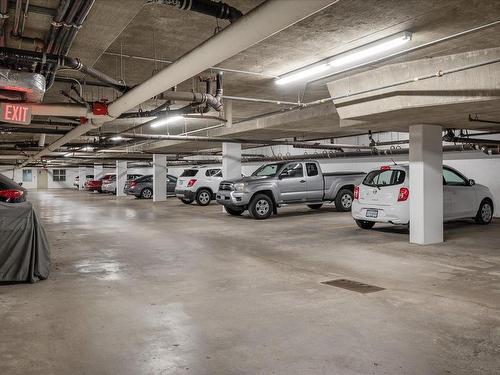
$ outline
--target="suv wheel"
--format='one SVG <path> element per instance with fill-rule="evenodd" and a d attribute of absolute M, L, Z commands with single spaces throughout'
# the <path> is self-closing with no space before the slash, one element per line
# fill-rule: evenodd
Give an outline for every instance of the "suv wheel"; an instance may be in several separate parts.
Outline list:
<path fill-rule="evenodd" d="M 212 198 L 212 196 L 209 190 L 205 189 L 200 189 L 197 193 L 196 197 L 196 201 L 198 205 L 203 206 L 207 206 L 210 202 Z"/>
<path fill-rule="evenodd" d="M 493 215 L 493 207 L 490 201 L 488 200 L 483 200 L 480 206 L 475 218 L 475 222 L 478 224 L 484 225 L 488 224 L 492 221 Z"/>
<path fill-rule="evenodd" d="M 351 190 L 347 189 L 344 189 L 340 190 L 335 199 L 335 206 L 337 210 L 337 211 L 346 212 L 351 210 L 353 199 L 353 193 Z"/>
<path fill-rule="evenodd" d="M 244 209 L 233 208 L 225 207 L 224 207 L 227 213 L 233 216 L 240 216 L 244 211 Z"/>
<path fill-rule="evenodd" d="M 359 227 L 363 229 L 372 229 L 375 224 L 375 222 L 363 220 L 355 220 L 355 221 L 358 226 Z"/>
<path fill-rule="evenodd" d="M 249 207 L 249 211 L 251 215 L 254 219 L 261 220 L 269 218 L 273 212 L 273 202 L 270 197 L 264 194 L 257 194 L 250 203 Z"/>
<path fill-rule="evenodd" d="M 153 194 L 153 192 L 151 188 L 145 188 L 141 191 L 140 196 L 140 198 L 144 199 L 148 199 L 152 198 Z"/>

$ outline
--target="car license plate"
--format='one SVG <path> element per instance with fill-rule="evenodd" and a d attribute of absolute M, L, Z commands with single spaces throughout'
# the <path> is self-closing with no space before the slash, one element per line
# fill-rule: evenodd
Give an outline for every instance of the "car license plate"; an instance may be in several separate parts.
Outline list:
<path fill-rule="evenodd" d="M 370 209 L 369 208 L 366 212 L 366 217 L 373 218 L 377 218 L 378 216 L 378 210 Z"/>

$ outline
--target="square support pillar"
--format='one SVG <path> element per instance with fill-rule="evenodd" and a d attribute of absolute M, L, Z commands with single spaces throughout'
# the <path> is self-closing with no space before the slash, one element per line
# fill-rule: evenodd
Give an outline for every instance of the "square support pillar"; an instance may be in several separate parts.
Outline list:
<path fill-rule="evenodd" d="M 117 159 L 116 164 L 116 196 L 127 196 L 124 192 L 125 182 L 126 184 L 127 178 L 127 161 L 118 161 Z"/>
<path fill-rule="evenodd" d="M 222 143 L 222 167 L 223 179 L 227 180 L 236 179 L 241 177 L 241 144 L 237 143 Z"/>
<path fill-rule="evenodd" d="M 84 190 L 84 186 L 86 181 L 87 169 L 88 168 L 83 167 L 79 167 L 78 175 L 79 177 L 78 189 L 80 190 Z"/>
<path fill-rule="evenodd" d="M 410 242 L 423 245 L 439 243 L 443 242 L 443 186 L 442 165 L 443 161 L 442 144 L 442 127 L 431 125 L 412 125 L 410 129 L 409 157 L 410 165 L 409 179 L 410 201 Z"/>
<path fill-rule="evenodd" d="M 167 168 L 166 155 L 158 154 L 153 154 L 153 202 L 166 201 L 167 197 L 166 193 L 167 187 Z"/>
<path fill-rule="evenodd" d="M 102 178 L 104 175 L 104 170 L 103 165 L 94 165 L 94 180 L 96 180 Z"/>

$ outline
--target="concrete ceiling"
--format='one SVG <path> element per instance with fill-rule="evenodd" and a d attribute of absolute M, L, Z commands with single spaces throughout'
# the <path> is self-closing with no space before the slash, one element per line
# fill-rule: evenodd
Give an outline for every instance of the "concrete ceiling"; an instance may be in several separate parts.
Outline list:
<path fill-rule="evenodd" d="M 272 75 L 279 75 L 308 64 L 405 30 L 413 31 L 412 47 L 499 19 L 500 19 L 500 2 L 479 0 L 419 0 L 411 1 L 389 0 L 342 0 L 336 4 L 219 64 L 222 67 Z M 169 6 L 145 5 L 143 0 L 97 0 L 69 54 L 118 79 L 122 79 L 129 85 L 139 84 L 167 65 L 161 62 L 145 61 L 110 54 L 123 54 L 173 61 L 212 36 L 217 25 L 216 20 L 205 15 L 178 10 Z M 277 86 L 272 77 L 226 72 L 224 85 L 225 95 L 293 101 L 301 100 L 306 102 L 328 97 L 329 93 L 324 82 L 307 85 Z M 305 122 L 290 122 L 266 128 L 256 126 L 243 129 L 245 121 L 223 131 L 228 136 L 233 133 L 256 138 L 277 138 L 290 137 L 311 138 L 340 136 L 358 129 L 340 129 L 338 116 L 333 113 L 328 119 L 311 117 Z M 500 46 L 498 37 L 500 27 L 496 26 L 433 46 L 376 65 L 340 75 L 334 79 L 338 79 L 387 64 Z M 236 122 L 285 108 L 272 104 L 241 102 L 233 102 L 233 117 Z M 50 24 L 50 16 L 29 14 L 25 35 L 45 37 Z M 104 97 L 113 100 L 118 95 L 110 90 L 85 86 L 84 93 L 86 98 L 94 100 Z M 246 13 L 260 4 L 264 0 L 225 0 Z M 67 89 L 70 85 L 56 83 L 44 99 L 48 102 L 68 101 L 58 93 L 63 88 Z M 104 125 L 102 132 L 118 132 L 130 126 L 134 122 L 118 121 Z M 189 121 L 188 129 L 214 125 L 213 121 Z M 31 0 L 30 4 L 56 8 L 58 1 Z M 193 79 L 179 84 L 179 90 L 197 89 L 197 84 Z M 38 138 L 37 135 L 14 135 L 16 139 Z M 156 104 L 152 99 L 141 107 L 147 110 Z M 19 42 L 9 39 L 8 46 L 19 48 Z M 61 72 L 66 76 L 80 77 L 73 72 Z M 219 21 L 220 27 L 228 27 L 228 21 Z M 216 135 L 222 131 L 218 129 L 204 134 Z M 48 136 L 46 141 L 50 142 L 58 136 Z M 187 128 L 179 127 L 175 132 L 182 132 Z M 151 148 L 166 150 L 162 145 Z M 286 0 L 282 7 L 286 12 Z M 162 128 L 156 132 L 167 132 Z M 150 133 L 151 129 L 141 130 Z"/>

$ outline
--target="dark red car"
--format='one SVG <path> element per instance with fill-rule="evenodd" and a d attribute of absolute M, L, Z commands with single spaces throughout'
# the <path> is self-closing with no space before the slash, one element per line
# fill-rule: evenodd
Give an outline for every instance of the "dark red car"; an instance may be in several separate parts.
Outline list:
<path fill-rule="evenodd" d="M 114 174 L 107 174 L 101 178 L 100 179 L 87 181 L 84 185 L 85 190 L 90 191 L 97 191 L 101 193 L 102 191 L 102 187 L 103 181 L 108 180 L 114 176 Z"/>
<path fill-rule="evenodd" d="M 0 175 L 0 202 L 13 203 L 25 202 L 27 193 L 26 190 L 9 178 L 1 174 Z"/>

